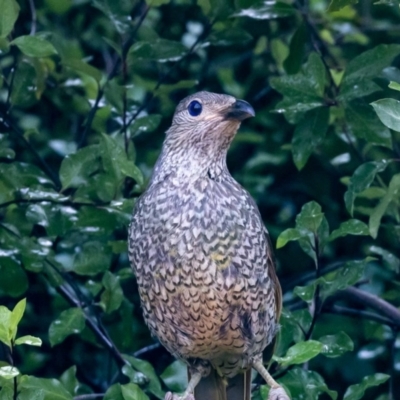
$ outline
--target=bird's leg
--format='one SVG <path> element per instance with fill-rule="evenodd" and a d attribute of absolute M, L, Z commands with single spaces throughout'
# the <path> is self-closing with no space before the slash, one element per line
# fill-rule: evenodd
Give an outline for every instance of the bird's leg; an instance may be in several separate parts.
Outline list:
<path fill-rule="evenodd" d="M 266 382 L 270 389 L 268 400 L 290 400 L 289 396 L 286 393 L 282 386 L 279 385 L 272 377 L 264 366 L 261 359 L 260 359 L 253 362 L 253 367 L 262 377 Z"/>
<path fill-rule="evenodd" d="M 170 393 L 172 392 L 167 392 L 163 400 L 195 400 L 193 393 L 197 385 L 200 381 L 203 376 L 207 376 L 210 372 L 210 368 L 205 368 L 201 366 L 200 368 L 196 369 L 191 369 L 190 379 L 187 387 L 184 393 L 180 394 Z"/>

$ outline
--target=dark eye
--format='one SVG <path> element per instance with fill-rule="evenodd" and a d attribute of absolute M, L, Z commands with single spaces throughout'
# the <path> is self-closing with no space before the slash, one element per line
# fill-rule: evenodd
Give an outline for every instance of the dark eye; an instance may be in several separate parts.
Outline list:
<path fill-rule="evenodd" d="M 200 115 L 202 111 L 202 107 L 201 103 L 195 100 L 191 102 L 188 107 L 189 114 L 192 116 L 196 116 Z"/>

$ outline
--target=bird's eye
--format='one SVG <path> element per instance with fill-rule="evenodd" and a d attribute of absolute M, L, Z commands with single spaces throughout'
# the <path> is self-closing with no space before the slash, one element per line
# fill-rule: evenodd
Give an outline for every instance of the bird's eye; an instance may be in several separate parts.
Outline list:
<path fill-rule="evenodd" d="M 196 116 L 200 115 L 202 111 L 202 107 L 201 103 L 195 100 L 189 103 L 188 110 L 190 115 L 195 117 Z"/>

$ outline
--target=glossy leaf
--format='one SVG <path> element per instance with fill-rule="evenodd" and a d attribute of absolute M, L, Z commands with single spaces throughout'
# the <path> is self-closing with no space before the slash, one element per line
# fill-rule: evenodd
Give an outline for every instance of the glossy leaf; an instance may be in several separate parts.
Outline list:
<path fill-rule="evenodd" d="M 327 357 L 338 357 L 345 353 L 349 351 L 353 351 L 354 346 L 353 342 L 349 336 L 345 332 L 341 331 L 341 332 L 331 335 L 322 336 L 317 340 L 323 344 L 322 352 L 321 353 Z"/>
<path fill-rule="evenodd" d="M 331 0 L 330 5 L 329 3 L 328 11 L 331 12 L 338 11 L 343 8 L 350 5 L 357 4 L 358 2 L 358 0 Z"/>
<path fill-rule="evenodd" d="M 355 219 L 351 219 L 342 223 L 341 223 L 340 227 L 332 232 L 329 238 L 330 242 L 340 237 L 343 237 L 349 235 L 367 235 L 369 234 L 368 227 L 366 224 L 359 220 Z"/>
<path fill-rule="evenodd" d="M 62 312 L 57 319 L 52 322 L 49 328 L 49 338 L 51 346 L 54 346 L 64 341 L 66 337 L 70 335 L 80 333 L 84 329 L 85 325 L 85 319 L 82 310 L 79 308 L 71 308 Z"/>
<path fill-rule="evenodd" d="M 123 292 L 119 282 L 119 278 L 108 271 L 107 270 L 102 279 L 102 283 L 105 289 L 101 296 L 100 305 L 106 313 L 111 313 L 119 308 L 124 298 Z"/>
<path fill-rule="evenodd" d="M 388 375 L 380 373 L 376 373 L 376 374 L 364 377 L 361 383 L 350 386 L 346 391 L 344 395 L 343 400 L 358 400 L 362 398 L 366 390 L 371 387 L 378 386 L 387 381 L 391 377 Z"/>
<path fill-rule="evenodd" d="M 28 36 L 21 36 L 13 40 L 11 44 L 15 45 L 19 48 L 21 52 L 30 57 L 45 57 L 57 54 L 57 52 L 53 45 L 48 41 L 42 37 L 36 36 L 26 35 Z"/>
<path fill-rule="evenodd" d="M 20 8 L 17 1 L 13 0 L 0 0 L 0 10 L 2 10 L 0 14 L 0 38 L 4 38 L 10 34 L 14 27 L 14 25 L 17 19 L 19 14 Z"/>
<path fill-rule="evenodd" d="M 152 60 L 160 62 L 177 61 L 181 59 L 187 52 L 185 46 L 180 43 L 164 39 L 157 39 L 151 42 L 137 42 L 130 48 L 129 52 L 129 56 L 134 60 Z"/>
<path fill-rule="evenodd" d="M 320 394 L 326 393 L 333 400 L 337 400 L 337 392 L 330 390 L 325 383 L 324 380 L 317 372 L 311 371 L 296 367 L 288 372 L 285 376 L 280 379 L 281 383 L 285 384 L 289 389 L 293 399 L 300 400 L 314 400 L 318 399 Z"/>
<path fill-rule="evenodd" d="M 129 383 L 125 385 L 121 385 L 121 390 L 123 399 L 126 400 L 149 400 L 149 398 L 142 390 L 139 386 L 133 383 Z"/>
<path fill-rule="evenodd" d="M 351 132 L 356 136 L 372 144 L 392 148 L 392 142 L 390 132 L 380 121 L 370 106 L 362 102 L 354 102 L 346 103 L 345 109 L 346 119 Z"/>
<path fill-rule="evenodd" d="M 400 54 L 400 45 L 394 44 L 381 44 L 370 50 L 364 52 L 350 61 L 347 66 L 345 72 L 342 82 L 342 90 L 347 86 L 354 85 L 355 83 L 363 80 L 372 78 L 379 74 L 384 68 L 391 64 L 393 59 Z"/>
<path fill-rule="evenodd" d="M 161 388 L 161 384 L 157 375 L 152 365 L 148 362 L 128 355 L 124 355 L 124 359 L 135 369 L 141 372 L 149 379 L 149 383 L 147 386 L 148 390 L 158 398 L 161 399 L 164 397 L 164 393 Z"/>
<path fill-rule="evenodd" d="M 369 222 L 369 230 L 372 237 L 376 239 L 378 232 L 380 226 L 381 220 L 387 209 L 390 203 L 396 199 L 399 199 L 400 189 L 400 174 L 397 174 L 392 177 L 387 192 L 373 211 L 370 217 Z"/>
<path fill-rule="evenodd" d="M 361 165 L 356 169 L 350 180 L 349 186 L 344 196 L 346 207 L 351 216 L 353 216 L 354 210 L 354 201 L 358 194 L 360 193 L 370 186 L 374 179 L 377 173 L 384 171 L 387 165 L 387 161 L 383 161 L 379 162 L 368 162 Z"/>
<path fill-rule="evenodd" d="M 309 341 L 297 343 L 291 347 L 289 349 L 284 357 L 273 357 L 277 362 L 284 367 L 295 364 L 301 364 L 308 361 L 316 356 L 322 352 L 323 346 L 320 342 L 313 340 L 307 340 Z"/>
<path fill-rule="evenodd" d="M 22 268 L 19 263 L 14 257 L 0 257 L 0 273 L 1 277 L 0 282 L 0 290 L 6 293 L 10 296 L 14 297 L 18 297 L 24 294 L 28 288 L 28 279 L 26 273 Z"/>
<path fill-rule="evenodd" d="M 177 393 L 184 392 L 187 386 L 188 382 L 187 365 L 183 362 L 179 360 L 176 360 L 166 368 L 160 376 L 165 385 L 173 392 Z"/>
<path fill-rule="evenodd" d="M 24 344 L 25 345 L 36 346 L 40 347 L 42 345 L 42 341 L 40 338 L 29 335 L 24 336 L 20 337 L 19 338 L 15 340 L 15 345 L 20 345 Z"/>
<path fill-rule="evenodd" d="M 75 395 L 76 394 L 80 384 L 76 377 L 76 374 L 77 370 L 76 366 L 72 366 L 65 371 L 63 373 L 60 377 L 60 381 L 63 385 L 68 391 L 71 395 Z"/>
<path fill-rule="evenodd" d="M 303 205 L 301 212 L 297 215 L 296 220 L 296 228 L 301 229 L 305 229 L 310 231 L 316 233 L 322 221 L 324 214 L 322 213 L 321 206 L 317 203 L 314 200 Z"/>
<path fill-rule="evenodd" d="M 285 76 L 277 78 L 271 78 L 270 83 L 273 88 L 282 94 L 284 98 L 276 107 L 275 112 L 284 113 L 288 120 L 293 123 L 298 122 L 307 111 L 320 107 L 324 105 L 323 95 L 326 82 L 326 75 L 325 68 L 319 56 L 315 53 L 311 53 L 307 61 L 303 66 L 301 70 L 298 74 Z"/>
<path fill-rule="evenodd" d="M 399 273 L 400 271 L 400 258 L 399 258 L 391 252 L 381 247 L 373 245 L 369 249 L 369 251 L 373 254 L 375 254 L 381 256 L 384 263 L 387 266 L 392 270 L 397 273 Z"/>
<path fill-rule="evenodd" d="M 15 367 L 11 366 L 1 366 L 0 369 L 0 377 L 9 380 L 7 379 L 12 379 L 20 374 L 19 370 Z"/>
<path fill-rule="evenodd" d="M 278 249 L 283 247 L 290 241 L 296 241 L 300 239 L 303 236 L 300 230 L 293 228 L 289 228 L 282 232 L 279 236 L 277 240 L 276 248 Z"/>
<path fill-rule="evenodd" d="M 77 253 L 75 256 L 73 266 L 73 271 L 78 274 L 81 275 L 93 276 L 97 274 L 105 271 L 109 268 L 111 261 L 111 255 L 108 251 L 104 251 L 107 247 L 104 243 L 97 241 L 90 241 L 85 243 L 79 248 Z"/>
<path fill-rule="evenodd" d="M 224 30 L 213 32 L 209 37 L 207 42 L 203 45 L 222 46 L 229 46 L 245 44 L 252 40 L 252 36 L 246 31 L 240 28 L 232 28 Z"/>
<path fill-rule="evenodd" d="M 278 0 L 278 1 L 272 0 L 274 1 L 263 2 L 259 2 L 249 8 L 243 9 L 233 15 L 235 17 L 248 17 L 254 19 L 260 20 L 273 19 L 277 18 L 286 17 L 292 15 L 295 11 L 292 6 Z"/>
<path fill-rule="evenodd" d="M 292 141 L 292 147 L 293 159 L 297 169 L 301 170 L 307 162 L 309 157 L 312 153 L 322 142 L 326 133 L 328 127 L 329 109 L 324 107 L 319 107 L 306 113 L 304 117 L 296 127 Z"/>
<path fill-rule="evenodd" d="M 38 378 L 31 376 L 25 376 L 20 388 L 38 391 L 42 390 L 45 395 L 44 400 L 73 400 L 73 398 L 61 383 L 61 382 L 55 379 L 50 379 Z"/>
<path fill-rule="evenodd" d="M 396 131 L 400 131 L 400 101 L 393 99 L 382 99 L 371 103 L 378 116 L 382 123 L 389 128 Z"/>

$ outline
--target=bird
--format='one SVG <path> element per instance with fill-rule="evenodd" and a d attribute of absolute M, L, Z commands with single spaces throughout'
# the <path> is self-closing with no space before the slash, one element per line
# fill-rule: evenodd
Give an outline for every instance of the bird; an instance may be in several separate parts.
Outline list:
<path fill-rule="evenodd" d="M 269 374 L 263 363 L 263 350 L 274 342 L 279 327 L 282 299 L 281 289 L 276 273 L 272 246 L 257 206 L 252 197 L 229 173 L 226 161 L 227 151 L 242 121 L 255 115 L 253 107 L 247 102 L 229 95 L 200 91 L 181 100 L 177 106 L 147 188 L 135 203 L 128 235 L 129 258 L 136 277 L 144 319 L 150 331 L 172 355 L 188 364 L 189 382 L 184 393 L 167 393 L 164 400 L 249 400 L 251 395 L 251 370 L 255 369 L 270 387 L 268 400 L 289 400 L 287 393 Z"/>

